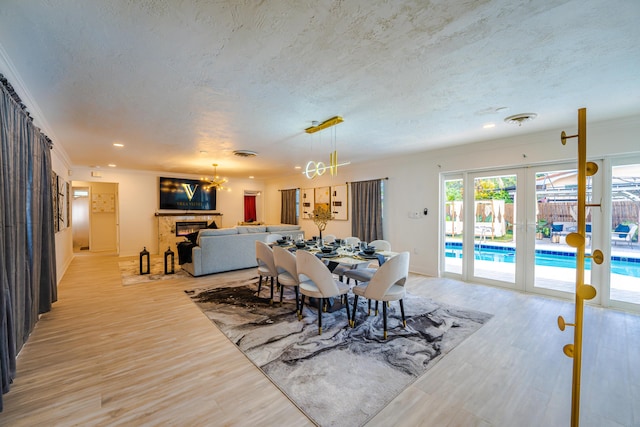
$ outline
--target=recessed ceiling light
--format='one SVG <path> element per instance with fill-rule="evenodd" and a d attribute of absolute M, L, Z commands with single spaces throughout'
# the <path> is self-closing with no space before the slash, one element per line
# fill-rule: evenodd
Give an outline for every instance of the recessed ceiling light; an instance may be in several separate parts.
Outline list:
<path fill-rule="evenodd" d="M 488 123 L 482 126 L 484 127 L 482 128 L 487 129 L 494 128 L 496 126 L 495 123 Z"/>
<path fill-rule="evenodd" d="M 504 120 L 507 123 L 513 124 L 517 124 L 520 126 L 525 122 L 534 120 L 537 116 L 537 114 L 535 113 L 520 113 L 522 114 L 518 114 L 506 117 Z"/>
<path fill-rule="evenodd" d="M 116 147 L 124 147 L 124 144 L 120 143 L 113 143 L 113 146 Z"/>
<path fill-rule="evenodd" d="M 254 176 L 249 176 L 249 179 L 254 179 Z"/>
<path fill-rule="evenodd" d="M 295 166 L 294 169 L 301 169 L 301 166 Z"/>
<path fill-rule="evenodd" d="M 202 155 L 205 155 L 209 153 L 205 150 L 200 150 L 200 152 L 198 152 Z"/>
<path fill-rule="evenodd" d="M 110 167 L 114 168 L 118 165 L 111 163 L 107 165 L 109 166 Z"/>

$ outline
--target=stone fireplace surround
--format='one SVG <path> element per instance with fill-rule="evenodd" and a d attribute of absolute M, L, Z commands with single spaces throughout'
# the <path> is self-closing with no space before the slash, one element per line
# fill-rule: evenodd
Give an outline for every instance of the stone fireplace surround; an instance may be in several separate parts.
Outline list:
<path fill-rule="evenodd" d="M 176 236 L 176 222 L 205 222 L 208 224 L 215 221 L 218 228 L 222 228 L 222 213 L 204 213 L 200 214 L 190 213 L 156 213 L 158 232 L 158 253 L 162 254 L 170 247 L 172 251 L 176 252 L 177 243 L 185 240 L 185 236 Z"/>

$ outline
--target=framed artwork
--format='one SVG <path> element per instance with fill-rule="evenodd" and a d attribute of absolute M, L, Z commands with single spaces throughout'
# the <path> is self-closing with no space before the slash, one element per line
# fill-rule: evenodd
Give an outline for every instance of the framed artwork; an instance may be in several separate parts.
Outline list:
<path fill-rule="evenodd" d="M 58 186 L 58 176 L 53 170 L 51 173 L 51 184 L 52 206 L 52 217 L 54 229 L 56 233 L 60 230 L 59 226 L 58 215 L 58 190 L 57 192 Z"/>
<path fill-rule="evenodd" d="M 66 227 L 66 197 L 65 199 L 66 191 L 66 182 L 59 176 L 57 176 L 57 200 L 58 198 L 57 207 L 57 216 L 59 224 L 59 230 L 64 230 Z"/>
<path fill-rule="evenodd" d="M 324 207 L 326 210 L 330 211 L 331 194 L 330 189 L 332 188 L 328 187 L 321 187 L 315 188 L 315 208 L 318 208 L 320 206 Z"/>
<path fill-rule="evenodd" d="M 331 187 L 331 211 L 333 216 L 335 220 L 348 220 L 348 187 L 346 184 Z"/>
<path fill-rule="evenodd" d="M 309 216 L 313 211 L 315 207 L 315 203 L 314 188 L 307 188 L 301 189 L 300 200 L 301 205 L 300 208 L 300 217 L 303 219 L 310 219 Z"/>

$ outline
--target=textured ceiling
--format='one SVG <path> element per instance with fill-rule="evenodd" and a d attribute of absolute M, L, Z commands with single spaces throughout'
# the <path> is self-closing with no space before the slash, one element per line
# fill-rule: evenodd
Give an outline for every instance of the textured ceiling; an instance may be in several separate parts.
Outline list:
<path fill-rule="evenodd" d="M 36 120 L 56 144 L 62 144 L 75 166 L 103 166 L 114 162 L 118 168 L 204 174 L 211 173 L 211 163 L 218 163 L 221 175 L 263 178 L 282 174 L 312 158 L 327 161 L 334 139 L 342 159 L 358 162 L 385 156 L 575 125 L 577 108 L 588 107 L 590 121 L 640 114 L 640 0 L 517 1 L 513 0 L 393 0 L 330 1 L 304 0 L 244 1 L 152 0 L 1 0 L 0 5 L 0 46 L 33 100 Z M 322 121 L 336 115 L 344 116 L 344 123 L 314 135 L 303 133 L 313 120 Z M 539 118 L 520 127 L 502 122 L 507 115 L 535 111 Z M 256 158 L 239 158 L 231 153 L 239 149 L 258 151 Z M 125 148 L 114 149 L 113 142 L 125 143 Z M 482 129 L 490 121 L 497 125 L 491 129 Z"/>

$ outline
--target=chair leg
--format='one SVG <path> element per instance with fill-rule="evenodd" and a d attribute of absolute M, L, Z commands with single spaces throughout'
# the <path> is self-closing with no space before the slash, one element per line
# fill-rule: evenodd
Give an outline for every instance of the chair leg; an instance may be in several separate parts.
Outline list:
<path fill-rule="evenodd" d="M 303 294 L 302 293 L 300 300 L 300 305 L 298 313 L 298 319 L 299 321 L 302 320 L 302 315 L 304 304 L 305 299 L 305 295 Z"/>
<path fill-rule="evenodd" d="M 344 298 L 345 296 L 344 301 L 346 312 L 348 323 L 350 326 L 351 324 L 351 319 L 349 309 L 348 297 L 345 293 Z"/>
<path fill-rule="evenodd" d="M 283 294 L 284 286 L 280 284 L 279 285 L 279 281 L 277 281 L 278 285 L 280 288 L 280 299 L 279 303 L 281 307 L 282 306 L 283 298 Z"/>
<path fill-rule="evenodd" d="M 297 286 L 294 287 L 295 292 L 296 306 L 296 313 L 299 313 L 299 287 Z"/>
<path fill-rule="evenodd" d="M 383 300 L 383 305 L 382 303 L 383 309 L 383 320 L 384 336 L 385 341 L 387 338 L 387 306 Z M 377 302 L 376 300 L 376 304 L 377 306 Z"/>
<path fill-rule="evenodd" d="M 358 295 L 354 295 L 354 304 L 351 319 L 351 327 L 354 328 L 355 326 L 356 311 L 357 309 Z"/>
<path fill-rule="evenodd" d="M 318 307 L 317 305 L 318 311 L 318 330 L 320 336 L 322 333 L 322 314 L 324 302 L 324 298 L 318 298 Z"/>
<path fill-rule="evenodd" d="M 368 312 L 367 316 L 370 316 L 371 314 L 371 301 L 370 299 L 366 300 L 368 301 Z"/>
<path fill-rule="evenodd" d="M 375 306 L 375 316 L 378 316 L 379 312 L 378 305 L 379 303 L 376 299 Z M 384 305 L 384 302 L 383 303 Z"/>
<path fill-rule="evenodd" d="M 270 280 L 270 304 L 273 304 L 274 285 L 273 277 L 271 277 Z"/>
<path fill-rule="evenodd" d="M 259 296 L 262 284 L 262 280 L 263 276 L 261 275 L 259 275 L 259 281 L 258 292 L 258 296 Z"/>
<path fill-rule="evenodd" d="M 401 299 L 400 298 L 399 302 L 401 310 L 402 321 L 403 323 L 403 327 L 406 328 L 405 312 L 404 311 L 403 300 Z"/>

